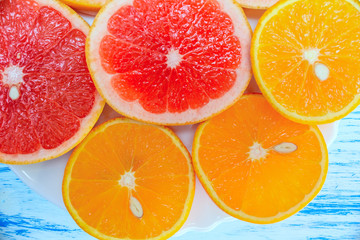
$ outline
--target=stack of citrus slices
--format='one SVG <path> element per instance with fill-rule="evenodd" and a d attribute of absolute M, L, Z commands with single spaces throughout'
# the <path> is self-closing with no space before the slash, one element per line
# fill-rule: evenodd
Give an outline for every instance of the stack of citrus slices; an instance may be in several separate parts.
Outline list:
<path fill-rule="evenodd" d="M 99 11 L 90 30 L 86 23 L 70 8 L 56 0 L 2 0 L 0 7 L 0 162 L 14 164 L 27 164 L 52 159 L 68 151 L 80 142 L 72 154 L 66 167 L 63 183 L 63 198 L 68 211 L 82 229 L 100 239 L 167 239 L 182 227 L 189 214 L 195 191 L 195 173 L 213 201 L 227 213 L 239 219 L 254 223 L 274 223 L 289 217 L 307 205 L 319 192 L 326 178 L 328 159 L 326 144 L 316 124 L 329 123 L 344 117 L 360 103 L 360 41 L 360 4 L 355 0 L 127 0 L 118 1 L 62 0 L 76 9 Z M 169 129 L 158 125 L 186 125 L 200 122 L 193 141 L 192 158 L 180 139 Z M 104 103 L 103 99 L 120 114 L 133 119 L 119 118 L 108 121 L 89 132 L 100 115 Z M 260 19 L 253 36 L 243 8 L 269 8 Z M 251 71 L 263 94 L 243 94 L 251 78 Z"/>

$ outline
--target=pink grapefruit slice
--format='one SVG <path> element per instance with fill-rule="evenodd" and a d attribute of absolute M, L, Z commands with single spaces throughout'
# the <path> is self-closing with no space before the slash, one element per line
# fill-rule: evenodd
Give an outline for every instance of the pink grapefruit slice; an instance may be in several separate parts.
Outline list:
<path fill-rule="evenodd" d="M 236 0 L 241 6 L 245 8 L 256 9 L 266 9 L 270 7 L 279 1 L 280 0 Z"/>
<path fill-rule="evenodd" d="M 158 124 L 173 125 L 179 125 L 199 122 L 209 118 L 231 106 L 243 93 L 251 77 L 251 72 L 249 52 L 250 48 L 251 30 L 241 7 L 231 0 L 126 0 L 118 1 L 110 1 L 101 9 L 92 26 L 86 45 L 86 54 L 88 65 L 96 86 L 100 93 L 111 106 L 121 114 L 137 120 Z"/>
<path fill-rule="evenodd" d="M 27 164 L 47 160 L 61 155 L 70 150 L 85 137 L 97 120 L 105 103 L 97 92 L 87 68 L 85 54 L 85 40 L 90 28 L 79 15 L 64 4 L 53 0 L 1 0 L 0 5 L 0 128 L 0 162 L 14 164 Z"/>

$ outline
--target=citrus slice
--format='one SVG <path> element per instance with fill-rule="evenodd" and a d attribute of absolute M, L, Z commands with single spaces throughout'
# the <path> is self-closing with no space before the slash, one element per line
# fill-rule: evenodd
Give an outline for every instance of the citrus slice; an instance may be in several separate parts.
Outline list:
<path fill-rule="evenodd" d="M 78 10 L 93 11 L 97 11 L 105 4 L 107 0 L 61 0 L 61 1 L 74 8 Z"/>
<path fill-rule="evenodd" d="M 325 180 L 328 166 L 328 157 L 326 145 L 319 129 L 315 126 L 305 125 L 293 122 L 285 118 L 275 111 L 262 95 L 244 95 L 232 108 L 200 125 L 196 132 L 193 145 L 193 161 L 195 170 L 202 184 L 215 203 L 223 210 L 236 218 L 253 223 L 266 224 L 280 221 L 296 213 L 308 204 L 319 192 Z"/>
<path fill-rule="evenodd" d="M 241 6 L 245 8 L 258 9 L 266 9 L 270 7 L 280 0 L 236 0 Z"/>
<path fill-rule="evenodd" d="M 178 125 L 197 122 L 208 118 L 232 105 L 242 94 L 249 82 L 251 75 L 249 51 L 251 30 L 246 18 L 241 8 L 231 0 L 124 0 L 122 1 L 110 1 L 104 6 L 96 17 L 88 38 L 86 48 L 86 53 L 89 68 L 99 92 L 114 109 L 123 115 L 146 122 L 171 125 Z"/>
<path fill-rule="evenodd" d="M 360 43 L 359 39 L 360 33 L 360 5 L 358 1 L 352 0 L 284 0 L 276 4 L 263 15 L 256 27 L 251 49 L 253 70 L 257 83 L 265 96 L 275 109 L 288 118 L 301 123 L 319 124 L 332 122 L 343 117 L 352 111 L 360 102 Z"/>
<path fill-rule="evenodd" d="M 1 0 L 0 5 L 0 145 L 0 162 L 15 164 L 27 164 L 47 160 L 58 156 L 68 151 L 81 141 L 90 130 L 100 115 L 104 102 L 97 92 L 87 68 L 85 54 L 85 42 L 89 29 L 88 25 L 72 10 L 62 3 L 51 0 Z"/>
<path fill-rule="evenodd" d="M 118 118 L 109 121 L 94 129 L 75 150 L 67 163 L 63 183 L 63 198 L 66 206 L 71 215 L 81 228 L 93 236 L 100 239 L 167 239 L 177 231 L 182 226 L 189 214 L 195 191 L 195 174 L 191 164 L 191 156 L 180 140 L 170 129 L 162 127 L 139 123 L 128 119 Z"/>

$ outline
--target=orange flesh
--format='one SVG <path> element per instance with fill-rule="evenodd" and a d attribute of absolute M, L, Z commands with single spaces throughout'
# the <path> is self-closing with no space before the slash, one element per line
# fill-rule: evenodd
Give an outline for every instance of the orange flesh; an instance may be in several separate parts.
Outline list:
<path fill-rule="evenodd" d="M 195 138 L 194 159 L 196 169 L 204 186 L 211 192 L 215 192 L 215 202 L 221 202 L 233 210 L 232 215 L 244 220 L 249 220 L 244 214 L 260 219 L 251 222 L 270 223 L 273 219 L 261 221 L 261 218 L 280 218 L 292 208 L 301 205 L 304 201 L 308 201 L 308 195 L 321 188 L 321 183 L 325 178 L 327 166 L 327 153 L 319 138 L 318 130 L 313 127 L 292 122 L 283 117 L 274 110 L 261 95 L 245 95 L 233 107 L 216 117 L 206 122 L 200 127 Z M 298 147 L 294 152 L 284 154 L 276 152 L 273 147 L 283 142 L 292 142 Z M 258 159 L 251 159 L 249 154 L 250 148 L 255 143 L 260 144 L 267 152 L 266 156 Z"/>
<path fill-rule="evenodd" d="M 98 128 L 84 142 L 71 157 L 67 169 L 69 173 L 64 183 L 68 182 L 68 186 L 65 187 L 71 206 L 81 220 L 79 226 L 85 225 L 84 230 L 90 226 L 105 235 L 117 238 L 143 239 L 156 237 L 169 230 L 173 229 L 174 225 L 184 218 L 183 214 L 189 204 L 190 194 L 193 190 L 194 178 L 188 153 L 181 149 L 173 137 L 159 128 L 149 125 L 144 125 L 120 119 L 118 123 L 113 124 L 108 122 Z M 144 213 L 141 218 L 136 218 L 129 208 L 130 196 L 134 197 L 141 203 Z M 132 189 L 120 184 L 121 176 L 128 172 L 134 172 L 136 187 Z"/>
<path fill-rule="evenodd" d="M 295 1 L 286 6 L 280 7 L 286 3 L 282 1 L 274 7 L 265 18 L 266 22 L 256 42 L 258 46 L 256 53 L 256 68 L 258 72 L 257 77 L 258 82 L 264 90 L 264 94 L 268 95 L 289 112 L 287 115 L 296 114 L 307 117 L 320 117 L 339 112 L 352 103 L 354 99 L 360 92 L 360 51 L 360 43 L 359 39 L 360 35 L 360 5 L 351 0 L 346 1 L 322 0 L 305 0 Z M 328 68 L 330 73 L 328 78 L 322 82 L 316 75 L 314 67 L 318 63 L 324 64 Z M 319 54 L 315 62 L 311 63 L 304 58 L 304 52 L 313 49 L 318 50 Z M 270 17 L 270 13 L 276 12 L 274 16 Z"/>

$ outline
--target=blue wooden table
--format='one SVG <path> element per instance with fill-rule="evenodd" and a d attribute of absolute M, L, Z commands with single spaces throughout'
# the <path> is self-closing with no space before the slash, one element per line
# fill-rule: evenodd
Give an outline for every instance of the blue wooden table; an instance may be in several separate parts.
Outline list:
<path fill-rule="evenodd" d="M 338 137 L 329 149 L 329 169 L 325 185 L 317 197 L 304 209 L 292 217 L 279 223 L 268 225 L 256 225 L 236 220 L 218 225 L 215 229 L 209 232 L 189 232 L 181 236 L 173 237 L 172 240 L 196 240 L 200 239 L 209 240 L 231 240 L 246 239 L 255 240 L 272 239 L 300 240 L 309 239 L 360 240 L 360 107 L 341 121 Z M 83 240 L 94 239 L 82 231 L 75 223 L 67 212 L 39 196 L 17 178 L 15 174 L 4 164 L 0 164 L 0 240 L 26 240 L 30 239 L 39 240 L 57 240 L 78 239 Z"/>

